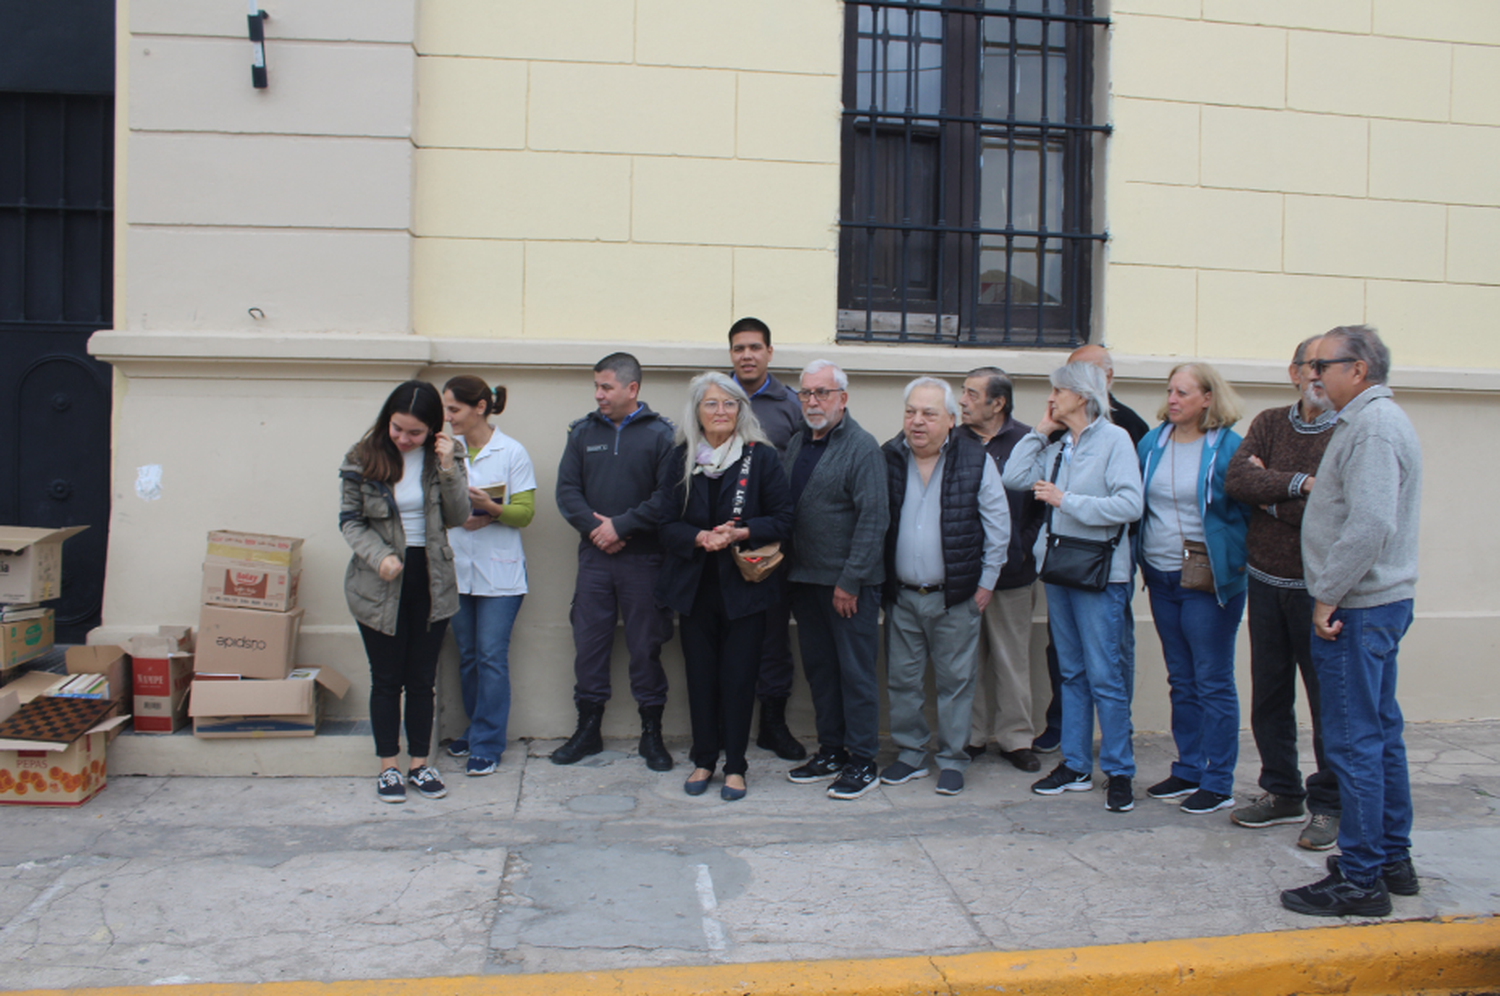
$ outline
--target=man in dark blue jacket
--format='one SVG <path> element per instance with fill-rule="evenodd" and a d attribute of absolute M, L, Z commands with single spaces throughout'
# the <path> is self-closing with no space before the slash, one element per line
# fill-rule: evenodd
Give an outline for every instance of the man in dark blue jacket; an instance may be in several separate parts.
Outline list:
<path fill-rule="evenodd" d="M 728 334 L 734 378 L 750 399 L 753 413 L 779 454 L 784 454 L 792 435 L 804 425 L 801 406 L 795 391 L 778 381 L 768 370 L 774 353 L 769 326 L 755 317 L 745 317 L 733 323 Z M 795 739 L 786 725 L 785 710 L 792 690 L 794 667 L 789 641 L 790 604 L 784 600 L 775 603 L 767 612 L 757 691 L 761 709 L 756 745 L 790 761 L 806 758 L 806 749 Z"/>
<path fill-rule="evenodd" d="M 680 469 L 672 461 L 674 426 L 637 399 L 642 372 L 638 361 L 629 353 L 613 353 L 594 366 L 596 410 L 572 423 L 558 471 L 556 498 L 560 512 L 580 534 L 578 574 L 571 615 L 575 646 L 575 700 L 579 722 L 573 736 L 550 757 L 555 764 L 570 764 L 603 750 L 600 729 L 605 706 L 611 696 L 610 661 L 617 615 L 622 616 L 630 659 L 630 682 L 643 724 L 638 751 L 652 770 L 669 771 L 674 764 L 662 741 L 661 722 L 668 686 L 659 649 L 671 633 L 670 611 L 655 604 L 653 593 L 662 558 L 656 527 L 672 518 L 671 491 Z"/>

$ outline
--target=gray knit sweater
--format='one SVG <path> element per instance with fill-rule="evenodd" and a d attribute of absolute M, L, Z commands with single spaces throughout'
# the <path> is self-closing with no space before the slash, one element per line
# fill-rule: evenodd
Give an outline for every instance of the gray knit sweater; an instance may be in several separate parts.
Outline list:
<path fill-rule="evenodd" d="M 856 596 L 862 587 L 884 583 L 883 544 L 888 524 L 888 502 L 885 459 L 875 438 L 860 427 L 847 411 L 830 433 L 826 452 L 821 456 L 796 504 L 789 581 L 836 587 Z M 782 462 L 789 477 L 811 429 L 806 427 L 792 436 Z"/>
<path fill-rule="evenodd" d="M 1374 385 L 1349 402 L 1340 413 L 1316 475 L 1316 484 L 1309 496 L 1302 524 L 1302 553 L 1308 590 L 1318 602 L 1346 608 L 1367 608 L 1413 598 L 1417 579 L 1421 470 L 1420 442 L 1410 421 L 1385 385 Z"/>

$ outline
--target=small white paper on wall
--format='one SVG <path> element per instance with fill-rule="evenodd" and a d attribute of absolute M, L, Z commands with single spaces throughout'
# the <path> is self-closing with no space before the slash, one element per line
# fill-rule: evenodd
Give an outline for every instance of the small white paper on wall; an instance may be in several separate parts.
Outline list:
<path fill-rule="evenodd" d="M 142 500 L 153 501 L 161 498 L 161 485 L 162 469 L 160 465 L 145 465 L 138 468 L 135 486 L 136 493 Z"/>

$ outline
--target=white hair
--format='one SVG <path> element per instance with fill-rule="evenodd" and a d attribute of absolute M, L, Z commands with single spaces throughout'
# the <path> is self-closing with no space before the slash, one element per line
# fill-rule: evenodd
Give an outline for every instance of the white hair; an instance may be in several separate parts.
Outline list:
<path fill-rule="evenodd" d="M 949 415 L 957 419 L 959 415 L 959 407 L 954 393 L 950 385 L 946 382 L 930 376 L 921 376 L 914 379 L 907 384 L 904 393 L 904 403 L 909 404 L 911 395 L 916 388 L 923 387 L 934 387 L 940 389 L 943 395 L 944 405 Z"/>
<path fill-rule="evenodd" d="M 1090 422 L 1102 416 L 1112 421 L 1107 383 L 1105 372 L 1092 363 L 1085 361 L 1076 361 L 1057 368 L 1050 376 L 1051 385 L 1056 388 L 1070 390 L 1079 395 L 1085 400 Z"/>
<path fill-rule="evenodd" d="M 738 403 L 737 415 L 734 432 L 744 443 L 765 443 L 769 445 L 769 441 L 752 409 L 749 399 L 740 385 L 730 377 L 718 371 L 707 371 L 693 378 L 689 385 L 689 393 L 682 419 L 676 427 L 675 443 L 685 444 L 684 483 L 690 485 L 699 445 L 705 442 L 700 422 L 698 409 L 709 386 L 717 386 Z"/>
<path fill-rule="evenodd" d="M 848 378 L 842 369 L 836 364 L 825 359 L 812 360 L 803 370 L 800 377 L 805 378 L 826 369 L 832 369 L 835 385 L 840 390 L 848 390 Z"/>

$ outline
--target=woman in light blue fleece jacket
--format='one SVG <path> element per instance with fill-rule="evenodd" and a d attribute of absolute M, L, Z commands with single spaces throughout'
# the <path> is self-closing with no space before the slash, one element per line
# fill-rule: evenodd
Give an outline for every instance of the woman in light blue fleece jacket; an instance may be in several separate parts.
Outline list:
<path fill-rule="evenodd" d="M 1129 544 L 1123 541 L 1126 527 L 1142 514 L 1142 494 L 1138 463 L 1128 432 L 1109 421 L 1110 404 L 1104 373 L 1090 363 L 1077 362 L 1054 371 L 1046 415 L 1014 446 L 1001 479 L 1008 489 L 1031 492 L 1048 506 L 1047 519 L 1035 545 L 1035 558 L 1045 580 L 1046 558 L 1050 534 L 1115 543 L 1105 590 L 1085 591 L 1050 583 L 1046 585 L 1049 621 L 1062 675 L 1062 763 L 1031 787 L 1043 796 L 1092 789 L 1093 716 L 1097 710 L 1101 735 L 1099 765 L 1106 777 L 1106 808 L 1119 813 L 1134 807 L 1132 780 L 1135 773 L 1130 709 L 1135 679 L 1128 659 L 1122 652 L 1126 600 L 1132 571 Z M 1048 437 L 1065 429 L 1054 443 Z"/>
<path fill-rule="evenodd" d="M 1147 789 L 1151 798 L 1184 799 L 1179 808 L 1190 814 L 1205 814 L 1233 806 L 1233 774 L 1238 752 L 1239 708 L 1234 672 L 1235 639 L 1245 608 L 1247 586 L 1246 543 L 1250 507 L 1225 495 L 1226 470 L 1242 438 L 1229 428 L 1240 418 L 1240 400 L 1211 364 L 1196 362 L 1177 365 L 1170 374 L 1166 399 L 1157 416 L 1164 421 L 1139 444 L 1146 509 L 1134 547 L 1151 600 L 1153 620 L 1162 643 L 1170 687 L 1172 733 L 1179 755 L 1166 779 Z M 1181 584 L 1185 548 L 1191 543 L 1205 546 L 1213 574 L 1214 592 L 1184 588 Z"/>

